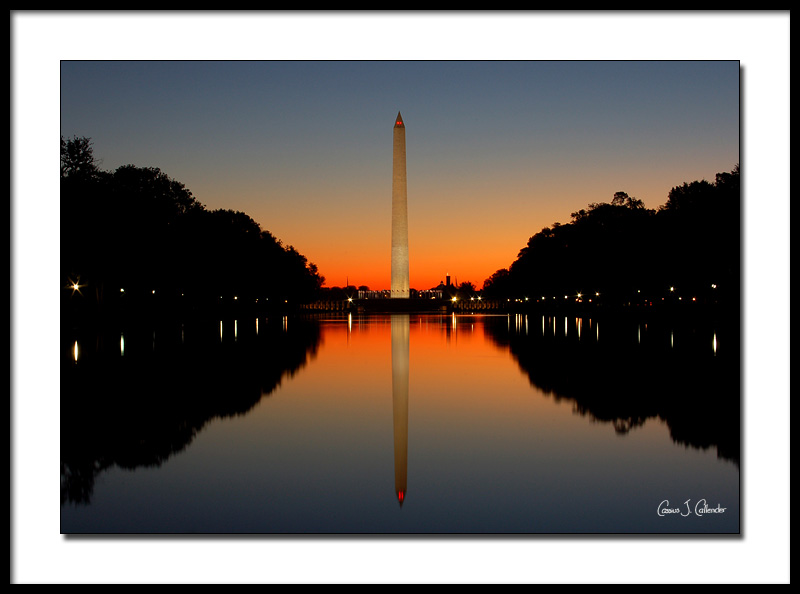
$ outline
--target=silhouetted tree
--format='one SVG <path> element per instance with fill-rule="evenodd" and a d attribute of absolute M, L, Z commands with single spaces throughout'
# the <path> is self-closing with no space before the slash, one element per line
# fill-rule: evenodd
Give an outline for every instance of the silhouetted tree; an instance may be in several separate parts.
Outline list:
<path fill-rule="evenodd" d="M 468 300 L 474 297 L 477 291 L 475 286 L 473 282 L 468 281 L 464 281 L 459 284 L 456 290 L 456 297 L 460 300 Z"/>
<path fill-rule="evenodd" d="M 90 139 L 86 137 L 74 137 L 71 139 L 65 139 L 62 135 L 61 140 L 60 158 L 61 164 L 60 169 L 62 178 L 88 178 L 93 177 L 98 174 L 98 165 L 95 160 L 93 153 L 93 145 Z"/>
<path fill-rule="evenodd" d="M 740 216 L 739 165 L 732 172 L 717 174 L 715 183 L 699 181 L 675 187 L 670 191 L 666 204 L 656 210 L 646 209 L 642 201 L 621 191 L 615 193 L 610 203 L 593 203 L 571 214 L 572 221 L 568 224 L 555 223 L 532 236 L 509 267 L 498 271 L 484 282 L 484 289 L 494 297 L 530 296 L 535 298 L 601 292 L 607 301 L 630 303 L 671 286 L 681 285 L 684 290 L 700 295 L 721 283 L 733 288 L 738 284 Z"/>
<path fill-rule="evenodd" d="M 741 231 L 739 169 L 738 163 L 730 173 L 717 173 L 714 184 L 704 180 L 685 183 L 670 190 L 667 202 L 658 211 L 662 244 L 667 252 L 661 256 L 667 263 L 671 275 L 686 288 L 708 295 L 712 284 L 717 286 L 713 292 L 719 294 L 724 293 L 729 301 L 739 294 L 740 236 Z"/>
<path fill-rule="evenodd" d="M 498 270 L 483 282 L 483 292 L 489 297 L 500 297 L 509 294 L 511 290 L 510 281 L 510 275 L 508 269 L 503 268 Z"/>
<path fill-rule="evenodd" d="M 631 209 L 641 209 L 645 207 L 643 201 L 630 196 L 625 192 L 615 192 L 612 202 L 612 205 L 619 206 L 624 206 Z"/>
<path fill-rule="evenodd" d="M 95 307 L 118 306 L 124 301 L 135 304 L 136 311 L 187 305 L 202 309 L 230 297 L 241 297 L 242 301 L 294 302 L 313 299 L 324 281 L 317 268 L 292 246 L 286 247 L 245 213 L 233 210 L 207 210 L 182 183 L 172 179 L 158 168 L 125 165 L 112 172 L 100 171 L 94 159 L 91 141 L 85 138 L 61 139 L 62 266 L 64 280 L 78 281 L 85 286 L 87 295 L 71 295 L 70 308 L 63 313 L 74 314 L 76 305 L 88 306 L 88 294 Z"/>

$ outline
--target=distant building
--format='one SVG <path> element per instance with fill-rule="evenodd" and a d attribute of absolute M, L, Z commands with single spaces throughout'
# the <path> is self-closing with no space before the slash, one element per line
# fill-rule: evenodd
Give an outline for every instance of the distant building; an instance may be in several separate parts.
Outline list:
<path fill-rule="evenodd" d="M 391 297 L 391 290 L 358 290 L 357 297 L 358 295 L 358 299 L 385 299 Z"/>
<path fill-rule="evenodd" d="M 443 291 L 440 286 L 432 289 L 422 290 L 418 291 L 419 298 L 424 299 L 443 299 Z"/>

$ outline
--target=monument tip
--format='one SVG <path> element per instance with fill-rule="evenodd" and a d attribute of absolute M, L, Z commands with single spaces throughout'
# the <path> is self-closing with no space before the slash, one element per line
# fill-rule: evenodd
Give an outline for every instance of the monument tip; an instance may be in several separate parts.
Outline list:
<path fill-rule="evenodd" d="M 395 127 L 404 127 L 404 124 L 400 113 L 399 111 L 396 118 L 396 122 Z"/>

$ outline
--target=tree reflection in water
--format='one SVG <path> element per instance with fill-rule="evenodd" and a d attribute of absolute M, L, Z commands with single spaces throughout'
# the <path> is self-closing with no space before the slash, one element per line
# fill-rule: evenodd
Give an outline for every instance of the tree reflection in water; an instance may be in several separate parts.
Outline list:
<path fill-rule="evenodd" d="M 567 399 L 573 401 L 575 413 L 612 424 L 616 433 L 625 434 L 652 417 L 665 420 L 675 443 L 701 449 L 715 448 L 719 457 L 740 464 L 740 351 L 737 325 L 724 327 L 720 334 L 713 321 L 693 319 L 680 321 L 662 318 L 641 319 L 625 316 L 606 317 L 602 320 L 550 314 L 516 314 L 528 318 L 511 322 L 503 320 L 485 326 L 487 335 L 498 345 L 507 347 L 532 384 L 556 399 Z M 717 336 L 725 336 L 726 352 L 717 349 Z"/>
<path fill-rule="evenodd" d="M 145 466 L 159 466 L 171 456 L 186 448 L 211 419 L 247 414 L 263 397 L 271 395 L 286 375 L 293 375 L 315 356 L 321 338 L 317 323 L 296 319 L 291 320 L 291 332 L 287 331 L 287 319 L 278 317 L 258 320 L 210 320 L 152 326 L 141 324 L 123 328 L 92 330 L 64 337 L 65 356 L 61 369 L 61 503 L 90 503 L 96 475 L 114 465 L 127 469 Z M 73 347 L 76 343 L 81 344 L 79 357 Z"/>

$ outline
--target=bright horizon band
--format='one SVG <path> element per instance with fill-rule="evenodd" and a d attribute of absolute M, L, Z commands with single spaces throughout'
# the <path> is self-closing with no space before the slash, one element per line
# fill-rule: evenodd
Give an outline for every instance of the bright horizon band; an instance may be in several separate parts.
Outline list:
<path fill-rule="evenodd" d="M 392 190 L 392 242 L 391 265 L 391 298 L 408 298 L 410 285 L 409 278 L 408 222 L 407 209 L 406 148 L 405 143 L 405 127 L 400 113 L 398 112 L 393 132 L 393 167 Z"/>

